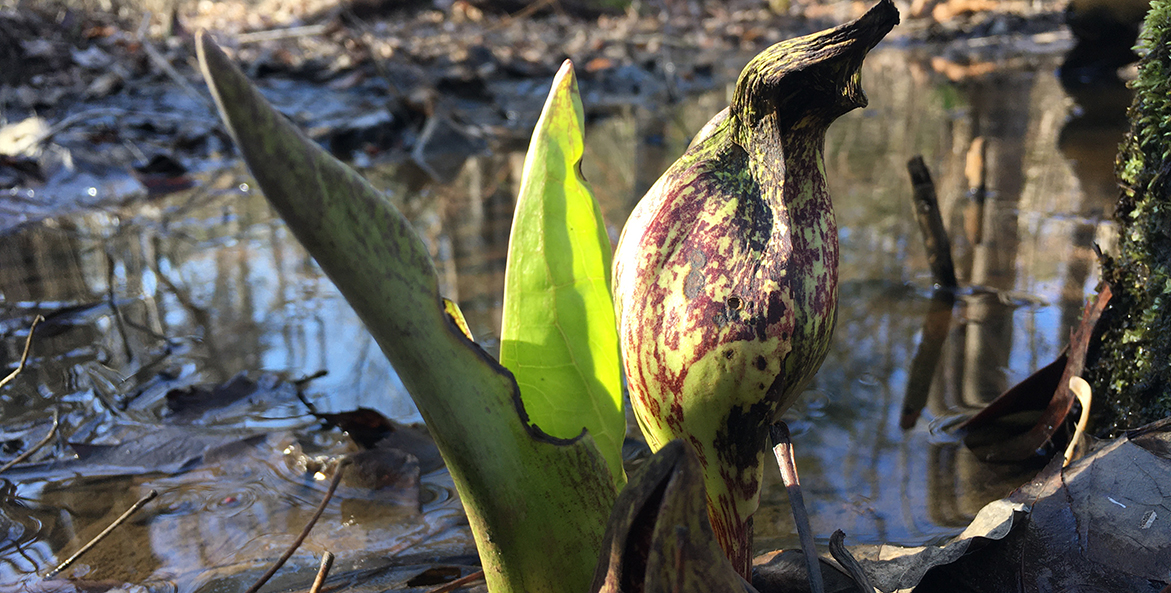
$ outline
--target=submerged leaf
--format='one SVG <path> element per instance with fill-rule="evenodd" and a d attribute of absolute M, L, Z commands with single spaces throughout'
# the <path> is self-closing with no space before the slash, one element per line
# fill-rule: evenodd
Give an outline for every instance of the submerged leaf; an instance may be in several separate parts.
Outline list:
<path fill-rule="evenodd" d="M 583 152 L 584 115 L 571 63 L 567 59 L 557 74 L 528 149 L 510 238 L 500 350 L 501 363 L 514 373 L 531 420 L 547 433 L 562 438 L 575 437 L 587 428 L 607 461 L 617 485 L 626 482 L 620 453 L 625 431 L 616 323 L 610 288 L 611 247 L 599 207 L 579 168 Z"/>

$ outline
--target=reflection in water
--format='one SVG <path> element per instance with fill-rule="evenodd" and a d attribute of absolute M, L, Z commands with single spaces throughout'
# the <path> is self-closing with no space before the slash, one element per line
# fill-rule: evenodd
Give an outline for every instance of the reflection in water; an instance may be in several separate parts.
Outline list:
<path fill-rule="evenodd" d="M 816 532 L 823 537 L 842 527 L 853 542 L 923 543 L 953 535 L 986 503 L 1018 485 L 1033 469 L 982 464 L 941 428 L 1056 356 L 1094 278 L 1091 242 L 1109 233 L 1103 220 L 1114 197 L 1109 173 L 1116 123 L 1088 132 L 1072 125 L 1059 133 L 1072 108 L 1046 62 L 958 83 L 937 80 L 905 52 L 877 51 L 868 62 L 865 76 L 872 107 L 850 114 L 831 128 L 825 157 L 842 236 L 839 322 L 832 351 L 816 380 L 789 416 Z M 20 449 L 39 438 L 54 406 L 62 410 L 63 432 L 70 440 L 97 442 L 121 423 L 158 423 L 167 390 L 199 382 L 222 382 L 244 370 L 271 370 L 293 378 L 328 369 L 329 375 L 310 383 L 307 395 L 322 412 L 374 406 L 399 421 L 418 421 L 417 413 L 389 365 L 338 293 L 254 191 L 239 167 L 210 174 L 201 188 L 114 212 L 98 212 L 49 221 L 0 237 L 0 359 L 12 368 L 33 312 L 49 315 L 28 370 L 0 394 L 0 431 Z M 0 542 L 0 584 L 49 566 L 147 487 L 161 486 L 171 501 L 126 533 L 153 560 L 122 580 L 169 579 L 186 592 L 200 581 L 174 567 L 224 567 L 244 560 L 227 551 L 280 540 L 314 503 L 316 495 L 256 492 L 260 477 L 238 477 L 236 493 L 203 492 L 197 482 L 219 478 L 191 473 L 172 478 L 146 477 L 89 482 L 21 482 L 1 498 L 0 521 L 14 521 L 33 536 Z M 497 146 L 492 153 L 470 159 L 450 185 L 433 185 L 411 164 L 384 164 L 366 173 L 414 223 L 435 259 L 442 292 L 460 303 L 475 337 L 491 351 L 497 347 L 505 253 L 524 146 Z M 589 128 L 583 173 L 594 185 L 614 239 L 637 198 L 727 99 L 724 90 L 692 99 L 669 112 L 636 106 L 619 109 Z M 938 368 L 924 378 L 908 376 L 934 303 L 929 269 L 914 219 L 904 163 L 921 153 L 935 176 L 942 209 L 952 234 L 962 288 L 937 352 Z M 796 545 L 783 490 L 773 469 L 755 525 L 760 550 Z M 974 139 L 982 137 L 986 194 L 979 241 L 963 232 L 971 184 L 964 170 Z M 305 410 L 295 402 L 221 421 L 226 426 L 305 430 Z M 381 522 L 370 537 L 402 539 L 418 518 L 403 518 L 396 528 Z M 918 422 L 906 431 L 899 427 L 905 398 L 924 401 Z M 248 529 L 213 521 L 221 513 L 246 513 Z M 101 508 L 78 500 L 107 487 Z M 224 507 L 227 500 L 247 501 L 246 511 Z M 43 456 L 67 456 L 63 442 Z M 361 549 L 371 542 L 347 541 L 338 544 Z M 926 386 L 927 392 L 908 393 L 908 384 Z"/>

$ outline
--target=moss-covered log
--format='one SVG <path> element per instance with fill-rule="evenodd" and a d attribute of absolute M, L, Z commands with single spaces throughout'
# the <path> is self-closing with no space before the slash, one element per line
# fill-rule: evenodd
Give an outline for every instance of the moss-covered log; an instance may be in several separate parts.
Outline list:
<path fill-rule="evenodd" d="M 1171 0 L 1155 0 L 1147 17 L 1141 44 L 1145 53 L 1134 88 L 1136 94 L 1130 112 L 1131 129 L 1121 147 L 1116 166 L 1122 190 L 1116 213 L 1120 234 L 1118 252 L 1104 261 L 1103 278 L 1112 285 L 1114 296 L 1102 320 L 1098 352 L 1087 373 L 1095 392 L 1097 433 L 1114 433 L 1171 415 Z"/>

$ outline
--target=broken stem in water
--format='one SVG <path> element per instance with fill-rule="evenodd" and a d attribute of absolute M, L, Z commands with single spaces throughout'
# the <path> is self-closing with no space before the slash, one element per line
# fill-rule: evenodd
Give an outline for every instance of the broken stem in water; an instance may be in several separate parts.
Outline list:
<path fill-rule="evenodd" d="M 320 566 L 314 581 L 308 593 L 320 593 L 322 587 L 334 560 L 334 556 L 331 552 L 327 551 L 323 554 Z"/>
<path fill-rule="evenodd" d="M 915 212 L 923 238 L 934 280 L 941 287 L 955 289 L 958 284 L 956 278 L 949 237 L 943 223 L 934 184 L 929 171 L 921 155 L 916 155 L 909 160 L 907 165 L 913 186 L 913 199 L 915 206 Z"/>
<path fill-rule="evenodd" d="M 824 586 L 814 540 L 805 508 L 797 474 L 790 433 L 786 423 L 781 420 L 771 425 L 770 432 L 774 445 L 773 449 L 789 499 L 801 546 L 805 557 L 811 593 L 824 593 Z"/>
<path fill-rule="evenodd" d="M 106 528 L 78 551 L 47 574 L 44 578 L 48 579 L 56 575 L 70 566 L 127 520 L 135 513 L 158 495 L 158 491 L 151 489 L 149 493 L 140 499 Z"/>
<path fill-rule="evenodd" d="M 352 461 L 347 457 L 338 462 L 334 475 L 322 500 L 302 531 L 291 545 L 260 579 L 249 588 L 245 593 L 256 593 L 291 557 L 307 537 L 327 506 L 339 484 L 345 468 Z"/>

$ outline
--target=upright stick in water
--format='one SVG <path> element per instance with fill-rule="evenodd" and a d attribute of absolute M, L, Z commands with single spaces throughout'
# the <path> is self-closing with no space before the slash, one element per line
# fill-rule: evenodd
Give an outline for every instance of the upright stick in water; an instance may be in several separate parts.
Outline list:
<path fill-rule="evenodd" d="M 899 20 L 892 0 L 883 0 L 858 20 L 826 31 L 776 44 L 753 59 L 740 74 L 731 105 L 706 124 L 685 154 L 671 166 L 643 198 L 628 221 L 615 256 L 614 285 L 622 351 L 634 412 L 653 450 L 678 437 L 691 444 L 704 469 L 710 520 L 722 547 L 742 575 L 749 576 L 751 556 L 751 516 L 758 507 L 765 448 L 770 424 L 791 405 L 824 360 L 836 318 L 838 247 L 837 227 L 826 186 L 823 157 L 825 131 L 836 118 L 867 103 L 859 82 L 863 57 Z"/>

